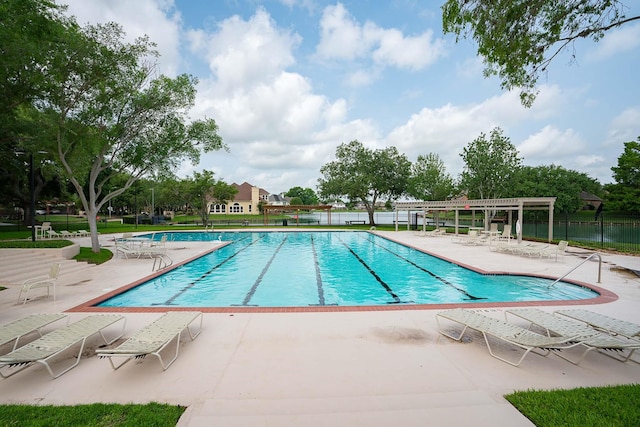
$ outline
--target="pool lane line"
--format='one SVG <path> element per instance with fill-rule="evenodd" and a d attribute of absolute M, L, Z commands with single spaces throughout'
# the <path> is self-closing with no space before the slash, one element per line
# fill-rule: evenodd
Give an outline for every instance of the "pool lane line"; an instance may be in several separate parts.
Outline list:
<path fill-rule="evenodd" d="M 340 241 L 351 253 L 369 272 L 381 285 L 394 300 L 393 302 L 388 302 L 388 304 L 394 304 L 405 303 L 398 297 L 387 283 L 383 281 L 373 269 L 349 246 L 339 237 L 338 238 Z"/>
<path fill-rule="evenodd" d="M 315 267 L 317 288 L 318 290 L 318 306 L 324 306 L 325 302 L 323 286 L 317 254 L 315 245 L 314 236 L 310 234 L 311 245 Z M 309 305 L 315 305 L 314 303 Z"/>
<path fill-rule="evenodd" d="M 247 249 L 255 243 L 267 236 L 259 236 L 258 239 L 254 240 L 231 255 L 220 262 L 205 273 L 184 287 L 170 298 L 164 303 L 154 303 L 151 305 L 174 305 L 173 301 L 183 294 L 191 288 L 197 283 L 205 278 L 218 268 L 233 258 L 241 252 Z M 238 243 L 251 237 L 245 237 L 233 242 L 232 244 Z"/>
<path fill-rule="evenodd" d="M 370 241 L 375 245 L 378 246 L 396 256 L 405 261 L 411 265 L 423 271 L 445 284 L 457 290 L 467 296 L 468 299 L 475 300 L 488 299 L 483 297 L 476 297 L 470 294 L 464 289 L 454 285 L 450 282 L 427 269 L 423 267 L 403 256 L 396 253 L 374 241 Z"/>
<path fill-rule="evenodd" d="M 281 242 L 274 252 L 249 291 L 242 302 L 241 306 L 247 306 L 255 293 L 263 278 L 266 273 L 269 269 L 273 261 L 281 249 L 288 239 L 288 235 L 285 235 Z"/>

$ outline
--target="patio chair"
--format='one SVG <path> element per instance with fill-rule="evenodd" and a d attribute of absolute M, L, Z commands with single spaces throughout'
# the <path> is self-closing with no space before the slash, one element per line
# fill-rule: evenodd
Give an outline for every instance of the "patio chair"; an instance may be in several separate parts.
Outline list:
<path fill-rule="evenodd" d="M 56 299 L 56 290 L 55 286 L 58 279 L 61 267 L 61 263 L 53 263 L 47 276 L 36 277 L 25 280 L 22 284 L 18 298 L 18 304 L 24 294 L 23 304 L 26 304 L 28 294 L 32 289 L 41 288 L 46 288 L 48 297 L 51 293 L 51 288 L 53 291 L 54 303 Z"/>
<path fill-rule="evenodd" d="M 466 309 L 453 309 L 437 313 L 436 318 L 440 334 L 459 342 L 469 328 L 482 333 L 491 356 L 509 364 L 518 367 L 529 353 L 536 350 L 541 351 L 540 355 L 547 356 L 551 350 L 559 350 L 573 347 L 579 344 L 574 336 L 568 337 L 564 336 L 556 337 L 551 337 L 533 332 L 520 326 L 490 317 Z M 490 343 L 489 337 L 502 341 L 524 350 L 524 354 L 516 361 L 509 360 L 494 353 Z M 444 331 L 440 323 L 441 318 L 454 322 L 463 326 L 462 330 L 457 336 Z"/>
<path fill-rule="evenodd" d="M 85 237 L 90 236 L 90 232 L 86 230 L 82 229 L 81 230 L 77 230 L 78 236 L 81 237 Z"/>
<path fill-rule="evenodd" d="M 514 309 L 505 311 L 505 317 L 509 314 L 516 316 L 529 322 L 545 330 L 548 336 L 567 336 L 576 335 L 582 346 L 587 348 L 575 361 L 557 352 L 556 355 L 576 365 L 580 363 L 590 351 L 595 350 L 618 361 L 625 362 L 629 360 L 639 363 L 631 358 L 636 350 L 640 349 L 640 341 L 628 338 L 612 336 L 598 331 L 584 324 L 535 308 L 527 308 L 523 309 Z M 622 356 L 618 357 L 618 354 L 624 354 L 624 352 L 628 352 L 626 356 Z"/>
<path fill-rule="evenodd" d="M 0 357 L 0 376 L 7 378 L 37 363 L 42 364 L 53 378 L 57 378 L 70 370 L 79 364 L 85 347 L 86 341 L 95 334 L 99 334 L 107 346 L 123 335 L 126 320 L 125 316 L 112 314 L 95 314 L 86 317 L 76 322 L 55 330 L 5 355 Z M 74 362 L 61 370 L 54 372 L 50 363 L 56 357 L 75 346 L 79 347 L 78 352 L 73 355 Z M 122 321 L 122 330 L 113 339 L 106 339 L 103 330 L 119 321 Z"/>
<path fill-rule="evenodd" d="M 12 351 L 17 348 L 21 338 L 36 332 L 42 337 L 41 329 L 46 326 L 61 319 L 68 318 L 67 314 L 33 314 L 14 321 L 10 323 L 0 326 L 0 347 L 3 347 L 8 344 L 13 343 L 11 350 Z"/>
<path fill-rule="evenodd" d="M 622 336 L 628 338 L 636 339 L 640 338 L 640 324 L 622 320 L 611 317 L 585 309 L 569 309 L 565 310 L 559 310 L 554 313 L 571 318 L 585 323 L 596 330 L 604 332 L 614 336 Z"/>
<path fill-rule="evenodd" d="M 41 226 L 39 228 L 39 233 L 36 237 L 39 239 L 43 239 L 47 237 L 46 232 L 47 230 L 51 230 L 51 222 L 43 222 Z M 36 230 L 38 230 L 38 227 L 36 227 Z"/>
<path fill-rule="evenodd" d="M 187 331 L 192 341 L 200 334 L 202 327 L 203 314 L 199 312 L 179 311 L 172 311 L 165 314 L 150 324 L 144 327 L 131 337 L 114 349 L 97 349 L 96 352 L 100 358 L 109 358 L 112 367 L 115 371 L 132 359 L 140 359 L 150 355 L 157 356 L 164 371 L 178 358 L 181 338 L 183 331 Z M 175 345 L 175 353 L 170 361 L 166 364 L 161 354 L 173 341 Z M 124 361 L 116 366 L 113 361 L 113 357 L 125 357 Z M 197 329 L 192 330 L 190 326 L 196 320 L 200 320 Z"/>

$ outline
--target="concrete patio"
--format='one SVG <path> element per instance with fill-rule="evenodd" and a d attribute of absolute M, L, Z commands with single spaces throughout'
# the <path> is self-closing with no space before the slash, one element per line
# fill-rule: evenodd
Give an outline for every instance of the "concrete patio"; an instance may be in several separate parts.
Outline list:
<path fill-rule="evenodd" d="M 621 363 L 593 352 L 577 367 L 553 355 L 546 357 L 530 354 L 517 369 L 490 356 L 481 335 L 471 334 L 461 344 L 439 335 L 434 315 L 443 307 L 423 307 L 406 310 L 286 313 L 253 313 L 247 312 L 205 313 L 203 332 L 195 341 L 184 340 L 179 359 L 165 372 L 153 357 L 130 363 L 118 371 L 92 353 L 100 341 L 92 340 L 79 366 L 54 381 L 43 368 L 37 365 L 0 382 L 0 402 L 56 405 L 99 402 L 138 403 L 153 401 L 188 406 L 178 425 L 184 427 L 265 425 L 269 426 L 387 426 L 393 424 L 408 426 L 497 426 L 529 426 L 533 425 L 502 397 L 514 390 L 564 388 L 640 382 L 640 366 L 635 363 Z M 96 297 L 149 275 L 154 260 L 116 258 L 102 265 L 78 270 L 60 281 L 56 300 L 37 298 L 23 306 L 17 304 L 18 286 L 12 285 L 0 295 L 0 324 L 34 313 L 66 311 Z M 559 262 L 493 252 L 486 246 L 468 246 L 452 243 L 450 237 L 420 237 L 409 231 L 377 233 L 482 270 L 561 276 L 578 263 L 584 251 L 569 247 L 569 253 Z M 617 294 L 619 299 L 603 304 L 590 304 L 583 307 L 640 324 L 640 278 L 624 269 L 640 270 L 640 257 L 602 254 L 602 283 L 596 284 L 598 263 L 590 261 L 571 273 L 568 278 L 599 286 Z M 188 259 L 220 243 L 205 242 L 167 242 L 170 255 L 176 261 Z M 125 337 L 160 316 L 156 313 L 128 312 Z M 502 319 L 505 306 L 477 306 L 482 313 Z M 120 236 L 100 235 L 101 245 L 113 249 L 113 238 Z M 81 312 L 69 312 L 72 321 L 87 315 Z M 540 307 L 550 311 L 564 306 Z M 88 247 L 87 238 L 76 240 Z M 504 352 L 514 351 L 509 347 L 501 347 Z"/>

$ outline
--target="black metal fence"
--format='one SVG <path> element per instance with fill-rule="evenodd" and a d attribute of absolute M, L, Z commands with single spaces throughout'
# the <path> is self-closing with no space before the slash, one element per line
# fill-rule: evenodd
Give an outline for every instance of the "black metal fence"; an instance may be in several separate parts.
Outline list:
<path fill-rule="evenodd" d="M 553 235 L 554 240 L 566 240 L 578 242 L 584 242 L 599 248 L 632 252 L 640 252 L 640 212 L 603 212 L 597 219 L 593 218 L 589 219 L 583 214 L 556 214 L 554 218 Z M 523 237 L 533 237 L 539 239 L 548 239 L 548 222 L 525 217 L 522 230 Z"/>

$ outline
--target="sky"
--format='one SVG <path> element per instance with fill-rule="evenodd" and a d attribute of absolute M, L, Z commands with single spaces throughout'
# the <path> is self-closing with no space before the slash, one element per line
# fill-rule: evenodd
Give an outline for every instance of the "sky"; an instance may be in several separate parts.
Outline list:
<path fill-rule="evenodd" d="M 159 72 L 172 77 L 186 72 L 198 78 L 196 103 L 190 113 L 192 119 L 214 118 L 228 150 L 203 154 L 198 165 L 183 164 L 177 173 L 181 178 L 206 169 L 228 183 L 249 183 L 275 194 L 297 186 L 317 190 L 321 167 L 334 159 L 337 145 L 357 140 L 370 150 L 394 146 L 413 163 L 419 155 L 437 154 L 455 179 L 463 170 L 462 149 L 483 133 L 488 135 L 494 127 L 500 127 L 518 151 L 524 166 L 557 165 L 589 175 L 603 184 L 614 182 L 611 171 L 627 142 L 640 137 L 640 23 L 632 22 L 609 32 L 600 42 L 580 41 L 557 57 L 539 81 L 539 94 L 531 109 L 521 106 L 518 91 L 502 91 L 498 78 L 485 78 L 475 42 L 442 33 L 441 1 L 393 0 L 322 1 L 318 0 L 60 0 L 81 25 L 113 21 L 124 27 L 128 41 L 147 34 L 157 45 Z M 629 1 L 628 16 L 640 15 L 640 3 Z"/>

